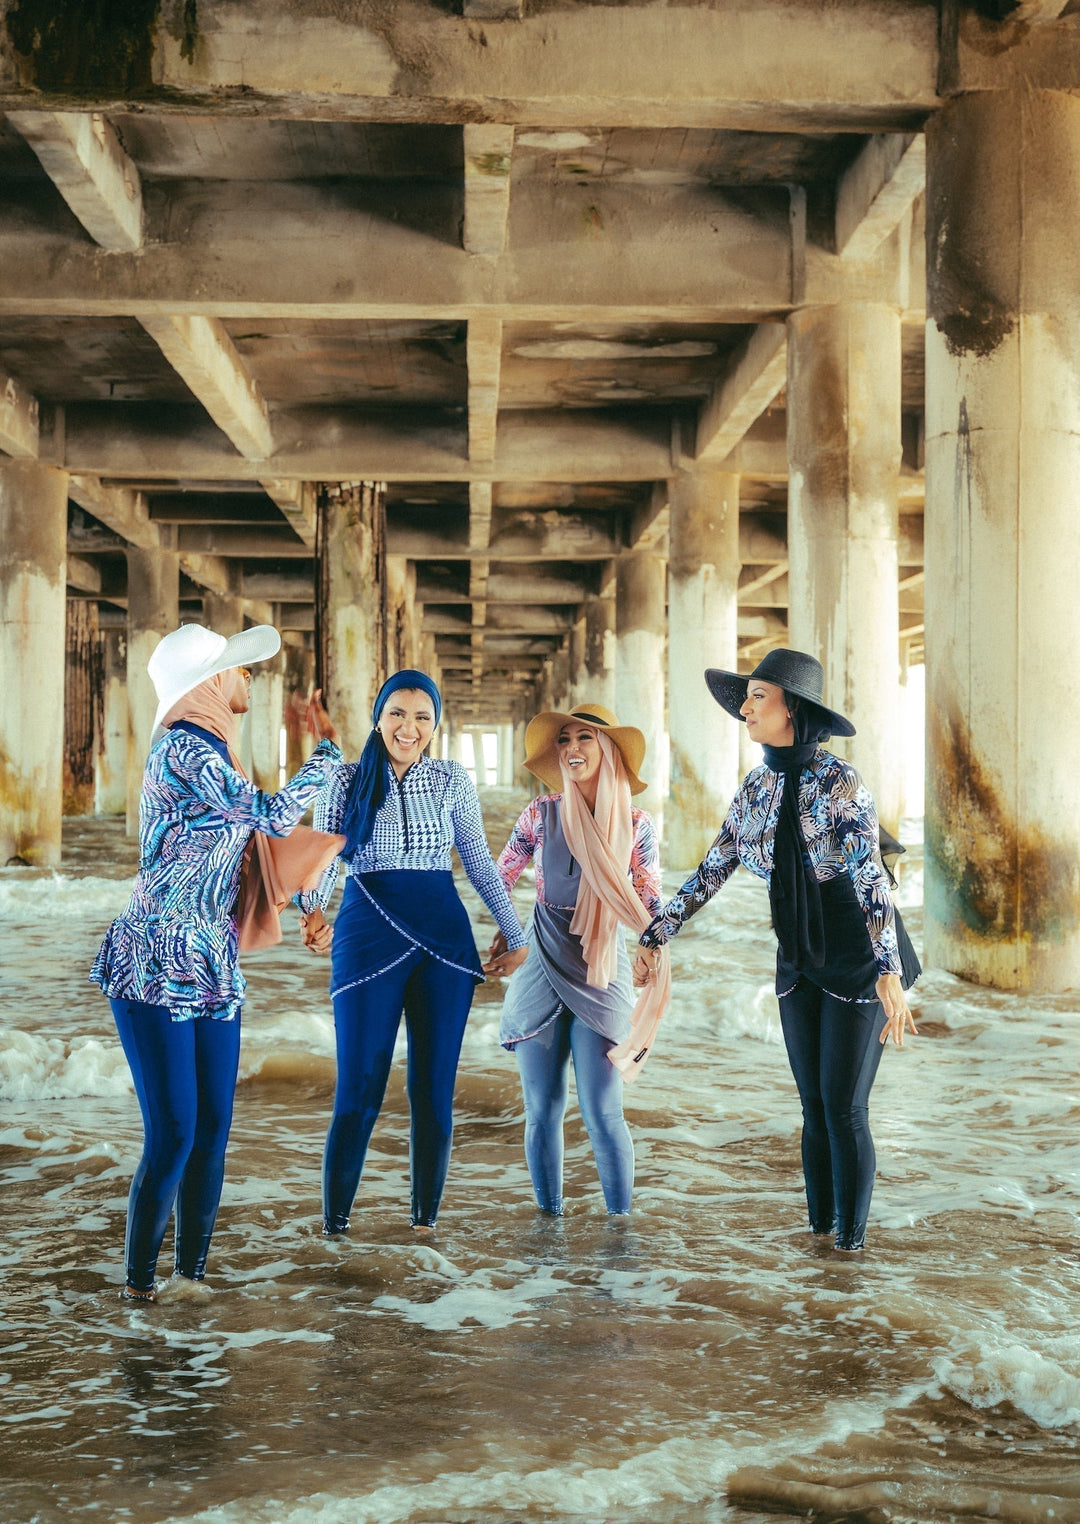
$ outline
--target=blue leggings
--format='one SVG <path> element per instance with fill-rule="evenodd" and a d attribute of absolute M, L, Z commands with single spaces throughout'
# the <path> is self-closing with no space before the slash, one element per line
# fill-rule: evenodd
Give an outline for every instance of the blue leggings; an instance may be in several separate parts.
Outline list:
<path fill-rule="evenodd" d="M 120 1038 L 133 1077 L 144 1124 L 144 1150 L 130 1190 L 125 1253 L 127 1285 L 142 1292 L 153 1288 L 159 1251 L 175 1201 L 175 1270 L 190 1279 L 202 1280 L 220 1199 L 240 1050 L 240 1020 L 196 1019 L 175 1023 L 167 1007 L 114 999 L 110 1002 Z"/>
<path fill-rule="evenodd" d="M 474 978 L 415 948 L 404 960 L 370 980 L 334 995 L 337 1060 L 337 1080 L 333 1116 L 326 1142 L 323 1170 L 324 1230 L 328 1233 L 346 1232 L 372 1131 L 383 1101 L 402 1012 L 406 1020 L 408 1051 L 406 1079 L 411 1118 L 410 1145 L 411 1223 L 434 1226 L 449 1166 L 453 1128 L 453 1098 L 459 1054 L 475 988 Z"/>
<path fill-rule="evenodd" d="M 883 1050 L 879 1039 L 885 1015 L 880 1004 L 844 1002 L 824 992 L 802 977 L 792 992 L 779 1000 L 783 1033 L 803 1112 L 802 1158 L 811 1230 L 820 1233 L 835 1232 L 837 1249 L 863 1248 L 876 1167 L 876 1156 L 869 1125 L 868 1102 Z"/>
<path fill-rule="evenodd" d="M 514 1046 L 521 1077 L 525 1111 L 525 1153 L 539 1208 L 553 1215 L 563 1214 L 563 1122 L 568 1096 L 569 1068 L 572 1057 L 579 1105 L 592 1147 L 607 1208 L 610 1215 L 630 1211 L 634 1177 L 634 1155 L 631 1137 L 622 1112 L 622 1077 L 606 1056 L 615 1043 L 603 1037 L 563 1006 L 557 1017 L 538 1032 Z"/>

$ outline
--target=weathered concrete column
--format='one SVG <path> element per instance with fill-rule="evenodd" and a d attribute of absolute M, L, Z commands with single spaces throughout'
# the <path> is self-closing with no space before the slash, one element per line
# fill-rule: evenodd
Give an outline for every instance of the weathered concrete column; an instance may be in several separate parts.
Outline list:
<path fill-rule="evenodd" d="M 1080 277 L 1075 256 L 1080 203 L 1080 98 L 1020 88 L 953 99 L 929 123 L 927 232 L 926 595 L 927 710 L 926 947 L 931 961 L 963 976 L 1002 988 L 1060 991 L 1080 984 L 1080 815 L 1075 808 L 1080 727 L 1080 613 L 1069 569 L 1080 565 Z"/>
<path fill-rule="evenodd" d="M 712 699 L 702 677 L 706 666 L 737 670 L 737 610 L 739 571 L 739 475 L 700 469 L 679 474 L 669 482 L 670 546 L 668 573 L 668 720 L 670 740 L 670 799 L 665 818 L 665 859 L 670 868 L 691 868 L 700 861 L 716 834 L 738 782 L 739 726 Z"/>
<path fill-rule="evenodd" d="M 587 639 L 586 621 L 583 615 L 574 626 L 569 635 L 568 661 L 569 671 L 569 707 L 573 708 L 578 704 L 586 693 L 588 684 L 588 673 L 586 657 Z"/>
<path fill-rule="evenodd" d="M 642 773 L 650 788 L 635 801 L 654 815 L 659 830 L 667 788 L 667 762 L 665 654 L 666 567 L 663 559 L 650 550 L 626 552 L 618 558 L 616 576 L 616 710 L 621 723 L 637 726 L 646 738 L 646 756 Z"/>
<path fill-rule="evenodd" d="M 384 589 L 379 585 L 378 570 L 381 554 L 383 489 L 378 483 L 364 482 L 355 485 L 319 489 L 320 530 L 318 564 L 316 624 L 324 702 L 339 732 L 346 757 L 357 758 L 371 731 L 371 707 L 380 684 L 381 615 Z"/>
<path fill-rule="evenodd" d="M 275 658 L 255 665 L 252 669 L 251 704 L 248 716 L 248 731 L 251 741 L 251 777 L 260 789 L 274 793 L 281 787 L 281 736 L 284 720 L 285 659 L 280 652 Z"/>
<path fill-rule="evenodd" d="M 511 787 L 514 780 L 514 726 L 510 723 L 500 723 L 498 727 L 498 769 L 497 781 L 500 787 Z"/>
<path fill-rule="evenodd" d="M 242 597 L 223 594 L 218 594 L 208 589 L 203 589 L 202 596 L 204 625 L 219 634 L 229 637 L 239 633 L 244 627 L 244 606 Z"/>
<path fill-rule="evenodd" d="M 107 628 L 101 632 L 102 676 L 101 733 L 95 763 L 94 796 L 94 813 L 102 816 L 126 814 L 128 725 L 126 631 L 119 628 Z"/>
<path fill-rule="evenodd" d="M 141 784 L 157 705 L 156 692 L 147 671 L 148 660 L 162 636 L 179 626 L 179 557 L 176 551 L 164 549 L 144 549 L 132 545 L 127 548 L 128 578 L 127 674 L 128 708 L 128 733 L 126 799 L 127 835 L 138 835 Z"/>
<path fill-rule="evenodd" d="M 286 643 L 282 648 L 284 668 L 286 742 L 286 776 L 290 779 L 310 755 L 316 743 L 303 722 L 307 699 L 313 687 L 314 673 L 314 654 L 302 646 Z"/>
<path fill-rule="evenodd" d="M 517 786 L 531 793 L 537 792 L 541 785 L 524 766 L 525 752 L 525 734 L 527 726 L 527 719 L 523 718 L 515 721 L 513 728 L 513 765 L 512 782 Z"/>
<path fill-rule="evenodd" d="M 789 591 L 789 644 L 815 655 L 825 665 L 825 700 L 850 718 L 859 733 L 851 741 L 830 743 L 856 765 L 874 796 L 883 824 L 895 832 L 900 817 L 901 750 L 898 744 L 899 704 L 898 487 L 901 452 L 901 331 L 898 311 L 882 304 L 852 303 L 798 310 L 788 318 Z"/>
<path fill-rule="evenodd" d="M 67 474 L 28 461 L 0 459 L 0 689 L 0 863 L 58 866 L 60 860 L 63 777 L 67 498 Z"/>
<path fill-rule="evenodd" d="M 600 704 L 612 710 L 616 709 L 615 681 L 616 669 L 616 600 L 612 593 L 590 596 L 585 600 L 585 633 L 586 637 L 585 668 L 580 696 L 584 700 Z"/>
<path fill-rule="evenodd" d="M 93 811 L 95 772 L 101 702 L 101 654 L 97 604 L 90 600 L 68 598 L 66 603 L 63 810 L 65 816 L 87 815 Z"/>

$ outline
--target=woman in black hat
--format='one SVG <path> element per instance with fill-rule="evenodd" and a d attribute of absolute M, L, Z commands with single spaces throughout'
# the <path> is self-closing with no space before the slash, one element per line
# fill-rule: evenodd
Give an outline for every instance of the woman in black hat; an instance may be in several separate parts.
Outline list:
<path fill-rule="evenodd" d="M 652 979 L 657 951 L 713 896 L 740 862 L 767 882 L 778 945 L 776 987 L 786 1048 L 803 1108 L 802 1156 L 811 1232 L 835 1235 L 835 1248 L 849 1252 L 863 1249 L 876 1162 L 868 1118 L 868 1099 L 887 1038 L 902 1046 L 906 1030 L 917 1030 L 904 995 L 921 970 L 892 899 L 879 848 L 879 828 L 874 801 L 853 766 L 820 746 L 829 735 L 854 736 L 852 723 L 822 703 L 823 670 L 808 654 L 782 648 L 769 653 L 748 678 L 712 668 L 704 674 L 712 695 L 730 714 L 746 722 L 752 739 L 764 746 L 764 763 L 746 776 L 704 861 L 642 934 L 634 975 L 639 986 Z"/>

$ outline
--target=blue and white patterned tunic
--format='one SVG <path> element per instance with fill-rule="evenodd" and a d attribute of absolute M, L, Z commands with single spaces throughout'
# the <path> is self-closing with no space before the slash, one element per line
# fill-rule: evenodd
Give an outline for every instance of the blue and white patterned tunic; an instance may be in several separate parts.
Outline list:
<path fill-rule="evenodd" d="M 852 765 L 819 747 L 799 778 L 799 814 L 810 860 L 816 878 L 823 883 L 848 874 L 866 921 L 878 973 L 902 973 L 890 886 L 880 858 L 878 820 L 873 798 Z M 785 776 L 762 764 L 747 775 L 737 792 L 719 832 L 701 864 L 663 908 L 640 939 L 644 945 L 655 947 L 667 942 L 718 891 L 739 863 L 768 883 L 772 870 L 775 835 L 785 783 Z"/>
<path fill-rule="evenodd" d="M 128 907 L 109 927 L 89 975 L 112 998 L 166 1006 L 178 1022 L 198 1017 L 233 1019 L 243 1002 L 246 982 L 238 967 L 238 935 L 235 911 L 244 852 L 253 831 L 285 837 L 326 784 L 332 764 L 341 758 L 340 748 L 324 739 L 288 784 L 276 794 L 263 793 L 222 758 L 212 737 L 179 728 L 170 730 L 149 752 L 140 799 L 140 866 Z"/>
<path fill-rule="evenodd" d="M 525 938 L 508 893 L 497 872 L 485 837 L 478 792 L 463 765 L 454 761 L 421 757 L 399 781 L 387 761 L 387 795 L 375 818 L 372 836 L 360 851 L 334 860 L 316 891 L 298 896 L 302 909 L 326 908 L 342 862 L 347 876 L 392 870 L 451 870 L 451 848 L 456 847 L 465 872 L 504 935 L 510 951 L 525 945 Z M 336 833 L 342 830 L 348 789 L 359 763 L 341 763 L 333 769 L 328 787 L 315 806 L 314 822 L 317 829 Z"/>

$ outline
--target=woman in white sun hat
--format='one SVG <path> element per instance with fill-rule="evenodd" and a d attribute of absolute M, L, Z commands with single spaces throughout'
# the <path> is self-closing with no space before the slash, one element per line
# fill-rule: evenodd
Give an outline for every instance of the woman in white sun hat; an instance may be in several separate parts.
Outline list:
<path fill-rule="evenodd" d="M 175 1271 L 192 1282 L 202 1280 L 219 1201 L 239 1055 L 240 1013 L 246 985 L 238 966 L 239 947 L 266 945 L 281 938 L 276 914 L 296 890 L 316 881 L 341 845 L 341 838 L 303 830 L 271 852 L 271 839 L 289 837 L 341 756 L 336 733 L 316 694 L 309 707 L 309 722 L 321 739 L 307 762 L 280 792 L 266 795 L 247 780 L 237 759 L 237 719 L 249 708 L 247 665 L 276 655 L 281 638 L 274 628 L 260 625 L 228 638 L 193 623 L 164 636 L 147 664 L 159 698 L 140 800 L 140 866 L 128 907 L 107 931 L 89 976 L 108 994 L 146 1127 L 144 1151 L 131 1187 L 127 1219 L 125 1299 L 153 1302 L 158 1253 L 175 1203 Z"/>

